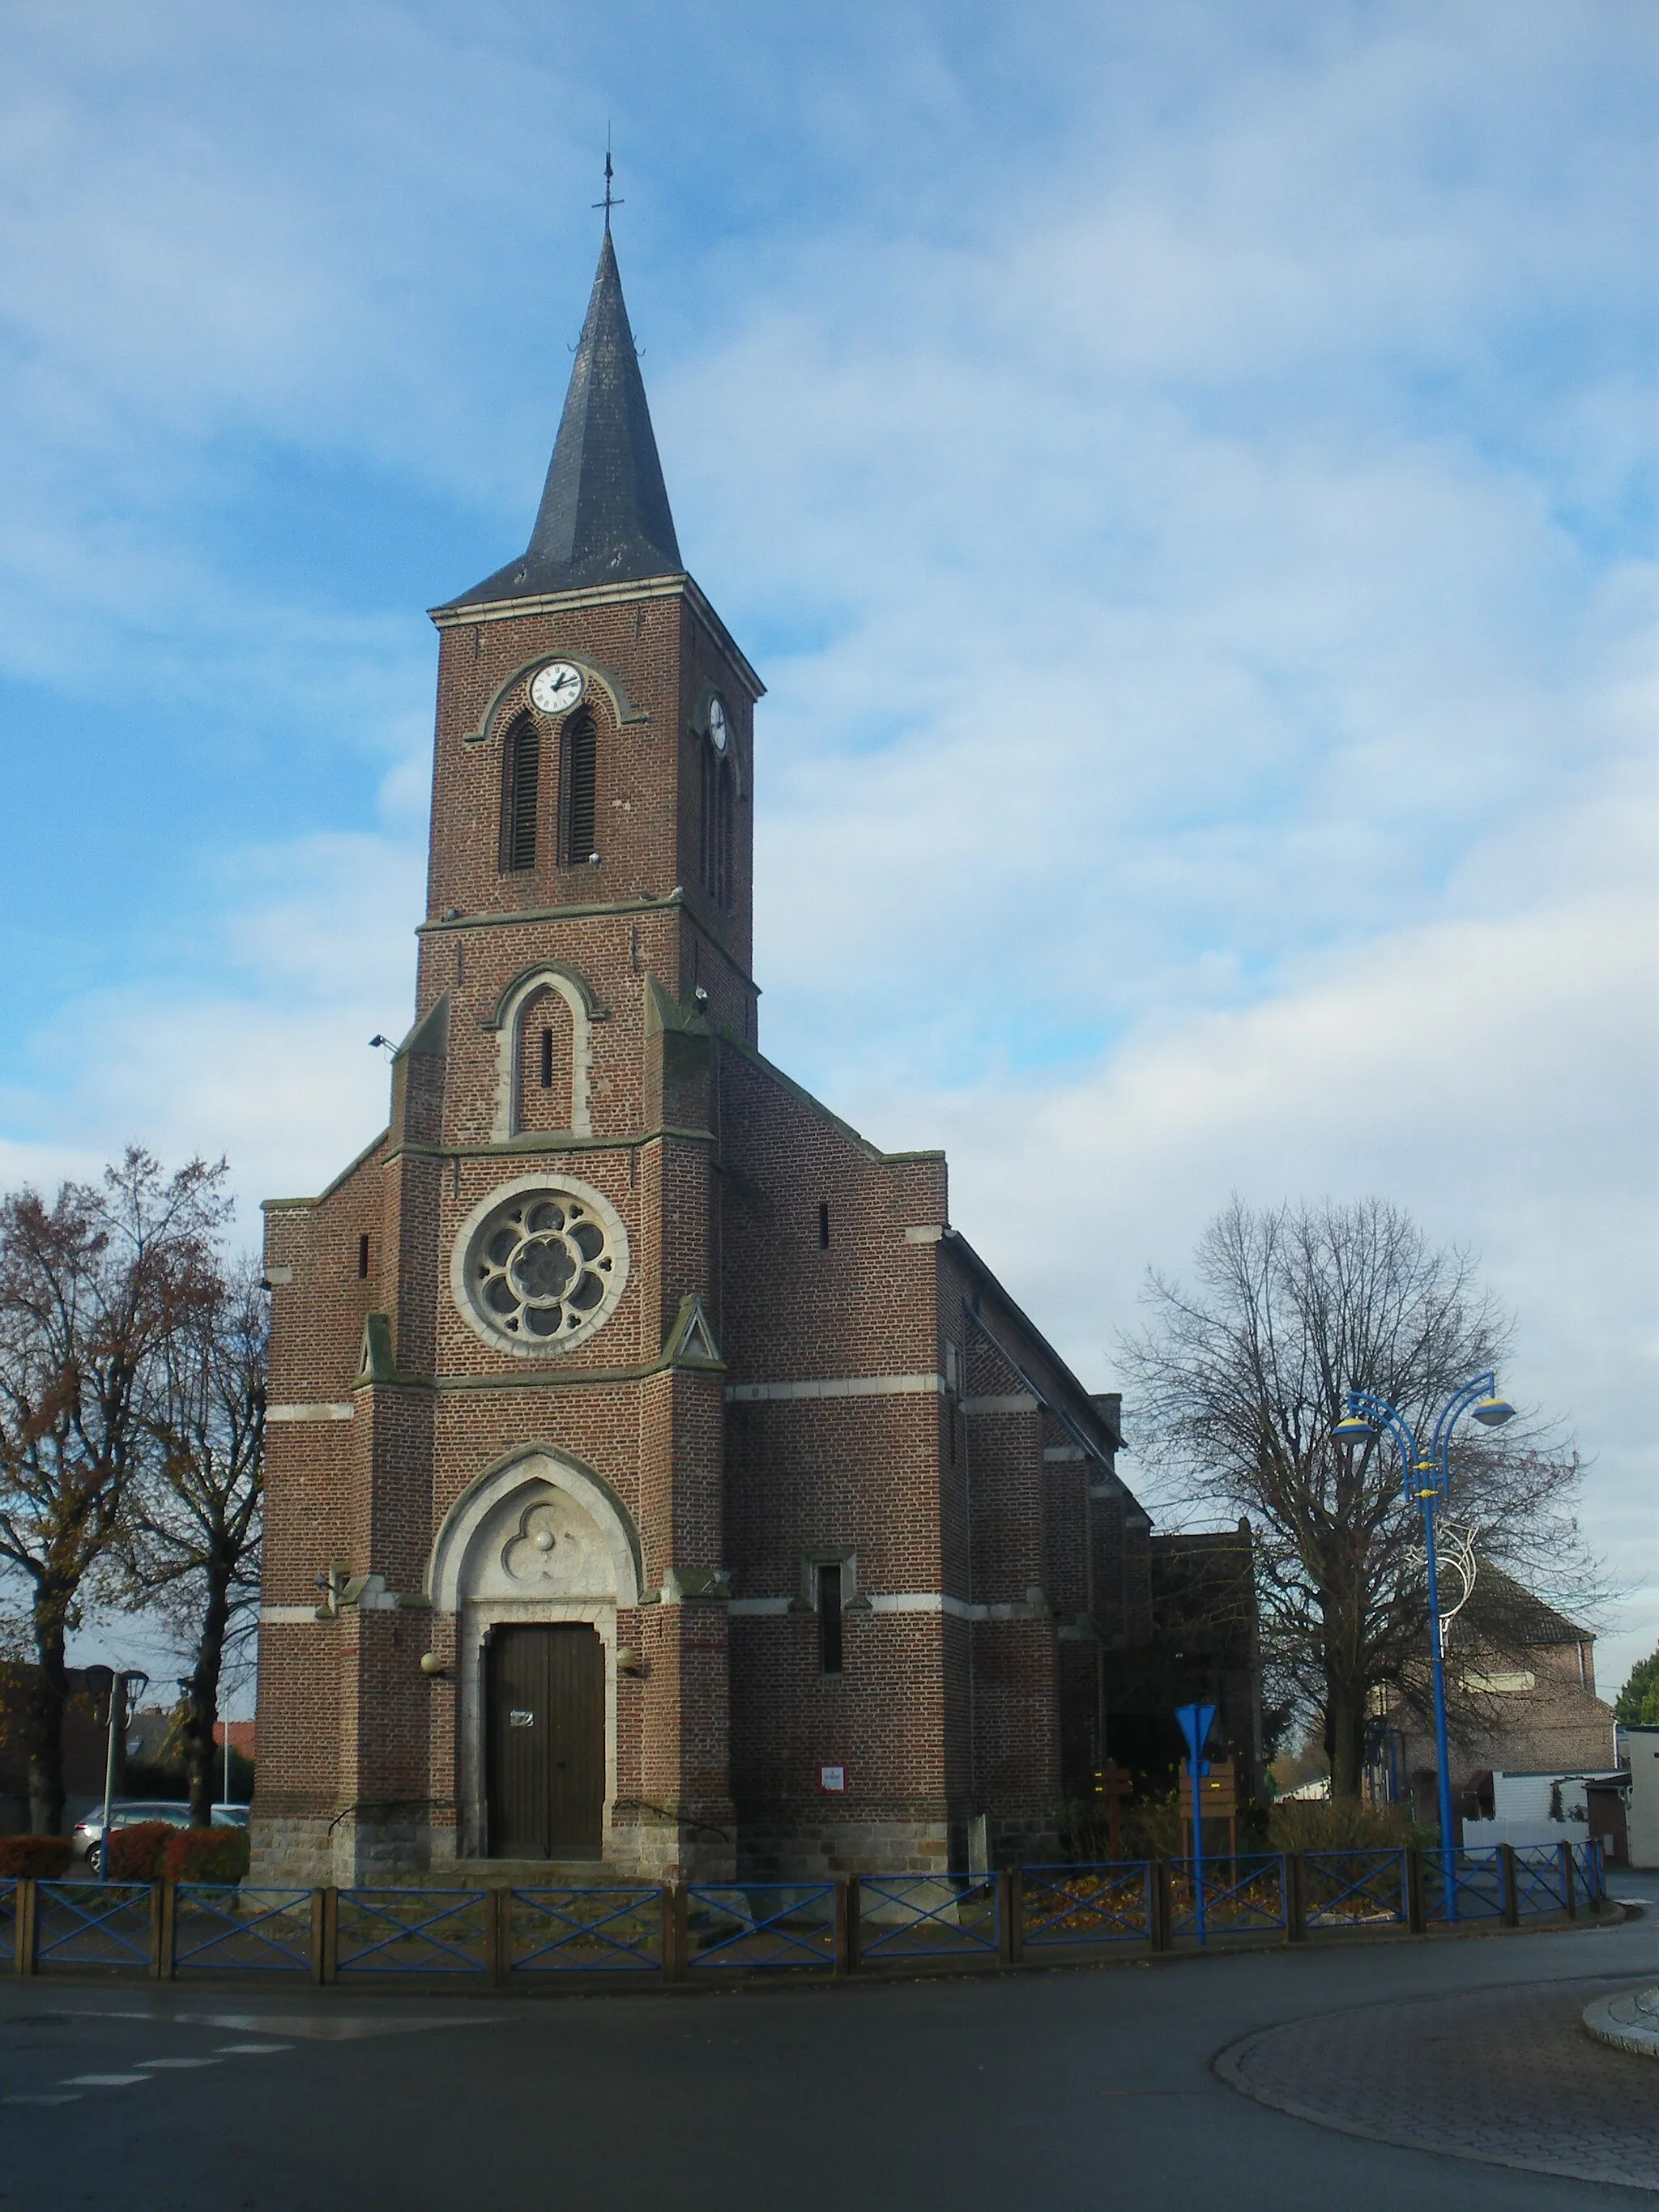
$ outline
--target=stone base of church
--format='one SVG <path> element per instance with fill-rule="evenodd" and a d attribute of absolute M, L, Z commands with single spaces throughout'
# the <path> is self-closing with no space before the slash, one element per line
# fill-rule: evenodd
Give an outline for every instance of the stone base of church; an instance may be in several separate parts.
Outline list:
<path fill-rule="evenodd" d="M 684 1881 L 717 1882 L 734 1879 L 738 1863 L 729 1826 L 685 1831 L 672 1822 L 639 1822 L 612 1826 L 605 1852 L 605 1869 L 613 1876 L 643 1881 Z"/>
<path fill-rule="evenodd" d="M 738 1861 L 729 1827 L 686 1834 L 673 1822 L 618 1823 L 611 1829 L 602 1858 L 550 1862 L 544 1867 L 480 1858 L 459 1859 L 456 1829 L 421 1820 L 353 1821 L 315 1816 L 255 1817 L 251 1823 L 251 1884 L 275 1887 L 403 1887 L 416 1881 L 532 1883 L 687 1881 L 716 1882 L 735 1879 Z"/>
<path fill-rule="evenodd" d="M 871 1876 L 969 1872 L 1022 1862 L 1048 1863 L 1060 1857 L 1060 1840 L 1044 1818 L 987 1817 L 981 1833 L 968 1818 L 899 1818 L 746 1824 L 738 1831 L 737 1856 L 739 1880 L 825 1880 L 848 1874 Z"/>
<path fill-rule="evenodd" d="M 404 1885 L 416 1876 L 452 1865 L 456 1856 L 453 1828 L 434 1828 L 428 1821 L 413 1819 L 378 1822 L 333 1820 L 319 1816 L 252 1819 L 249 1881 L 256 1885 L 356 1887 Z"/>
<path fill-rule="evenodd" d="M 928 1875 L 953 1869 L 951 1825 L 943 1820 L 848 1820 L 773 1826 L 748 1825 L 739 1832 L 737 1853 L 739 1878 L 752 1880 L 826 1880 L 842 1874 Z"/>

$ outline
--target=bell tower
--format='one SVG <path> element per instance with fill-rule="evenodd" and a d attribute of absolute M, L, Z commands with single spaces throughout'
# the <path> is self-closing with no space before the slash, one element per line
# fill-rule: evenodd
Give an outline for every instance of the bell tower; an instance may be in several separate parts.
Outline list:
<path fill-rule="evenodd" d="M 732 1848 L 715 1060 L 720 1032 L 753 1049 L 757 994 L 750 973 L 753 708 L 763 688 L 681 560 L 608 227 L 539 507 L 524 554 L 431 614 L 440 639 L 428 905 L 419 937 L 416 1021 L 393 1061 L 391 1127 L 319 1199 L 270 1206 L 266 1258 L 274 1282 L 272 1493 L 263 1698 L 287 1716 L 270 1761 L 264 1863 L 349 1881 L 376 1865 L 596 1858 L 645 1874 L 729 1864 Z M 305 1729 L 333 1744 L 328 1807 L 298 1752 Z M 331 1597 L 311 1622 L 319 1562 Z"/>
<path fill-rule="evenodd" d="M 670 907 L 679 919 L 656 973 L 676 1000 L 705 992 L 713 1017 L 752 1043 L 756 1034 L 752 952 L 752 708 L 763 687 L 682 562 L 610 233 L 607 228 L 541 502 L 524 555 L 432 613 L 441 641 L 427 927 L 421 1006 L 447 986 L 444 932 L 518 917 L 538 924 L 611 916 L 631 948 L 644 915 L 658 926 Z"/>

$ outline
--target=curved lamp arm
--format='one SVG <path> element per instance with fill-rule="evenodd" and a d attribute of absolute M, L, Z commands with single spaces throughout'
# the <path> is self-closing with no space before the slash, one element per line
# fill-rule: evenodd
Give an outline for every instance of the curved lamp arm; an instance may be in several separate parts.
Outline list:
<path fill-rule="evenodd" d="M 1392 1403 L 1372 1394 L 1352 1389 L 1346 1394 L 1349 1413 L 1388 1431 L 1401 1456 L 1404 1485 L 1408 1502 L 1413 1498 L 1412 1474 L 1419 1456 L 1415 1435 L 1400 1412 Z"/>
<path fill-rule="evenodd" d="M 1496 1374 L 1489 1371 L 1469 1381 L 1449 1400 L 1437 1418 L 1430 1452 L 1440 1468 L 1443 1492 L 1449 1481 L 1449 1452 L 1452 1432 L 1458 1420 L 1479 1401 L 1497 1397 Z"/>

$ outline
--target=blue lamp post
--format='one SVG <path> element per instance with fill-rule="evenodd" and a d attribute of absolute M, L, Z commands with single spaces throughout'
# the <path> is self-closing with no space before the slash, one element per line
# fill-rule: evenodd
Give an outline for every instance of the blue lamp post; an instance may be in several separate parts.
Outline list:
<path fill-rule="evenodd" d="M 1346 1394 L 1347 1414 L 1332 1428 L 1334 1442 L 1360 1445 L 1385 1430 L 1400 1454 L 1407 1502 L 1418 1507 L 1423 1520 L 1426 1555 L 1441 1838 L 1449 1911 L 1455 1917 L 1455 1851 L 1435 1514 L 1449 1495 L 1450 1440 L 1456 1424 L 1466 1412 L 1487 1428 L 1497 1428 L 1514 1418 L 1515 1407 L 1498 1395 L 1495 1374 L 1488 1372 L 1463 1385 L 1442 1407 L 1425 1449 L 1396 1406 L 1374 1394 L 1351 1389 Z"/>

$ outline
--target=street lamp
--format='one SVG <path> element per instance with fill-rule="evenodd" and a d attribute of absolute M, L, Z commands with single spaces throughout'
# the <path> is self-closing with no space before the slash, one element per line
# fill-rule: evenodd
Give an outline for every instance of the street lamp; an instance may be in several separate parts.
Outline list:
<path fill-rule="evenodd" d="M 100 1880 L 107 1882 L 109 1875 L 113 1796 L 119 1737 L 124 1735 L 130 1720 L 129 1699 L 133 1709 L 150 1680 L 147 1674 L 138 1669 L 116 1669 L 112 1672 L 108 1714 L 108 1728 L 102 1830 L 100 1840 Z"/>
<path fill-rule="evenodd" d="M 1463 1385 L 1440 1410 L 1425 1450 L 1396 1406 L 1372 1394 L 1352 1389 L 1346 1393 L 1347 1413 L 1332 1427 L 1333 1440 L 1344 1444 L 1364 1444 L 1385 1430 L 1400 1453 L 1407 1502 L 1418 1507 L 1423 1520 L 1426 1555 L 1441 1838 L 1449 1917 L 1456 1917 L 1453 1822 L 1435 1516 L 1436 1507 L 1445 1503 L 1449 1495 L 1450 1440 L 1457 1421 L 1467 1413 L 1487 1429 L 1499 1428 L 1514 1417 L 1516 1407 L 1498 1395 L 1495 1374 L 1488 1372 Z"/>

